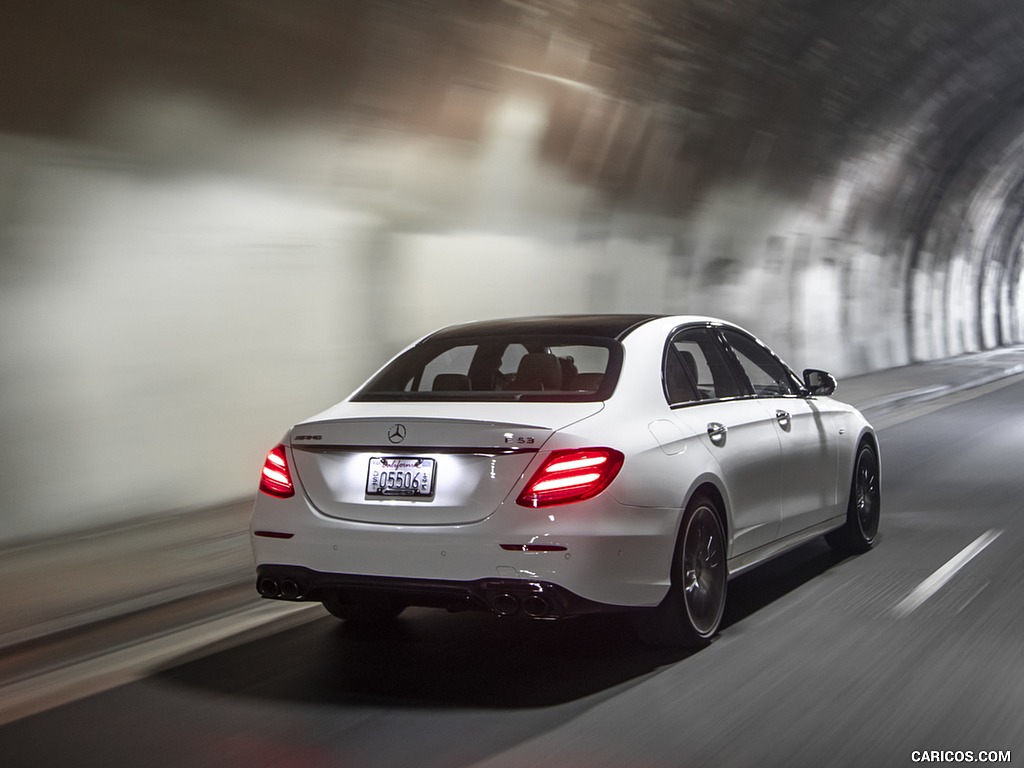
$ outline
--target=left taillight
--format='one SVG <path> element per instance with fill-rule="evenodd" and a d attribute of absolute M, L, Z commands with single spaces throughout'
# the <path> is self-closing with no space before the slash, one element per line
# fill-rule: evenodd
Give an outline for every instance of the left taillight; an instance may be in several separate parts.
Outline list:
<path fill-rule="evenodd" d="M 533 475 L 517 499 L 517 504 L 532 508 L 571 503 L 591 498 L 599 494 L 612 482 L 622 465 L 624 458 L 622 453 L 614 449 L 601 447 L 556 451 L 549 455 Z"/>
<path fill-rule="evenodd" d="M 284 446 L 280 444 L 268 452 L 262 470 L 259 490 L 269 495 L 281 498 L 287 498 L 294 495 L 294 490 Z"/>

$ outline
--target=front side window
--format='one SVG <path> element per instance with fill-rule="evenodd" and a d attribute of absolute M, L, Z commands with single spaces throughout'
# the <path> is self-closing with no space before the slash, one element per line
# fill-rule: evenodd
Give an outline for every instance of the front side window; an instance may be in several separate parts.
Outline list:
<path fill-rule="evenodd" d="M 674 334 L 665 352 L 663 379 L 667 398 L 671 405 L 736 397 L 743 393 L 725 358 L 721 344 L 711 331 L 705 327 L 683 329 Z"/>
<path fill-rule="evenodd" d="M 461 338 L 430 338 L 408 350 L 375 375 L 352 399 L 359 401 L 421 400 L 474 400 L 593 401 L 606 399 L 614 388 L 622 358 L 621 348 L 617 342 L 604 338 L 546 336 L 540 335 L 518 336 L 512 334 Z"/>
<path fill-rule="evenodd" d="M 792 374 L 775 356 L 752 338 L 729 329 L 724 329 L 723 334 L 745 374 L 754 395 L 760 397 L 777 397 L 797 394 L 797 388 Z"/>

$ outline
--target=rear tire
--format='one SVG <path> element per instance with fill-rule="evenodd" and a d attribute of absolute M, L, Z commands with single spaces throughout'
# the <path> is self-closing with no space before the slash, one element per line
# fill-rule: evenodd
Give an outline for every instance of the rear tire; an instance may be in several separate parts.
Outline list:
<path fill-rule="evenodd" d="M 846 523 L 842 527 L 825 535 L 826 540 L 831 547 L 842 554 L 861 554 L 871 549 L 876 540 L 879 526 L 881 501 L 878 457 L 871 443 L 864 442 L 858 449 L 849 498 Z"/>
<path fill-rule="evenodd" d="M 727 569 L 725 539 L 719 509 L 708 497 L 698 496 L 691 501 L 681 526 L 672 563 L 671 584 L 668 594 L 657 608 L 640 612 L 637 617 L 641 637 L 649 644 L 676 647 L 701 647 L 707 645 L 718 629 L 724 612 L 727 588 Z"/>
<path fill-rule="evenodd" d="M 336 618 L 356 624 L 370 625 L 386 623 L 398 617 L 406 607 L 400 603 L 385 598 L 370 602 L 343 602 L 336 593 L 325 597 L 322 601 L 324 608 Z"/>

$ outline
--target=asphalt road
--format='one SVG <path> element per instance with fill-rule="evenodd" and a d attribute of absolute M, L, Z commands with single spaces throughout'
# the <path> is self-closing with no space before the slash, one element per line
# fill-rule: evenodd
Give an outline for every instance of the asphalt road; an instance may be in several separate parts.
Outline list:
<path fill-rule="evenodd" d="M 879 546 L 861 557 L 841 560 L 819 540 L 732 582 L 724 628 L 712 646 L 695 653 L 655 651 L 640 645 L 622 620 L 592 619 L 550 624 L 501 621 L 484 615 L 408 610 L 394 626 L 372 637 L 352 631 L 319 610 L 268 633 L 266 628 L 170 661 L 156 674 L 0 727 L 0 766 L 180 766 L 503 767 L 880 766 L 916 765 L 924 757 L 1024 760 L 1024 384 L 1018 379 L 892 415 L 879 427 L 883 466 L 883 519 Z"/>

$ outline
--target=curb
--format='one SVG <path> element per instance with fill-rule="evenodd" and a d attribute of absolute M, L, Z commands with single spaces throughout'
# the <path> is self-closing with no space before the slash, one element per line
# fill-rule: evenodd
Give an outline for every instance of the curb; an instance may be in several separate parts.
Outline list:
<path fill-rule="evenodd" d="M 937 385 L 915 389 L 889 395 L 869 401 L 856 407 L 866 415 L 870 413 L 881 415 L 901 407 L 912 404 L 926 403 L 948 395 L 954 394 L 990 384 L 1019 374 L 1024 373 L 1024 364 L 1018 364 L 996 372 L 959 384 Z"/>
<path fill-rule="evenodd" d="M 226 579 L 206 579 L 184 582 L 153 592 L 144 593 L 128 599 L 45 620 L 32 625 L 0 634 L 0 653 L 11 651 L 19 647 L 42 641 L 46 638 L 87 629 L 105 622 L 124 618 L 179 601 L 232 587 L 244 585 L 250 581 L 249 573 Z"/>

